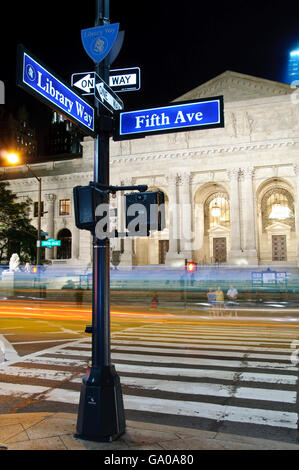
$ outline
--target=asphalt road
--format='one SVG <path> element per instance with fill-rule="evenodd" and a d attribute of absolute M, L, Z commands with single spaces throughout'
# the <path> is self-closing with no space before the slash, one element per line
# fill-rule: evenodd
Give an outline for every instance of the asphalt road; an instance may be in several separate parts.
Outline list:
<path fill-rule="evenodd" d="M 299 324 L 296 312 L 286 311 L 281 316 L 280 309 L 269 308 L 256 311 L 248 306 L 245 311 L 239 308 L 209 308 L 205 306 L 173 311 L 166 307 L 151 308 L 115 306 L 111 306 L 111 340 L 112 360 L 121 379 L 127 419 L 153 422 L 264 437 L 291 442 L 298 442 L 298 424 L 299 402 L 298 396 Z M 85 326 L 91 323 L 91 310 L 89 305 L 78 306 L 73 302 L 57 303 L 19 300 L 0 302 L 0 340 L 5 357 L 0 366 L 0 413 L 8 413 L 40 411 L 56 411 L 77 412 L 81 383 L 91 356 L 91 336 L 85 333 Z"/>

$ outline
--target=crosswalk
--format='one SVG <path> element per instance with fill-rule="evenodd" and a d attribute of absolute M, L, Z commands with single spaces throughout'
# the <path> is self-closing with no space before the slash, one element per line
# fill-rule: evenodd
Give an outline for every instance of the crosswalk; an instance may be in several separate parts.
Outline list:
<path fill-rule="evenodd" d="M 295 440 L 297 435 L 299 403 L 298 394 L 298 365 L 291 360 L 292 342 L 297 338 L 288 330 L 283 331 L 259 326 L 181 325 L 162 323 L 144 325 L 113 333 L 111 340 L 111 359 L 120 377 L 124 399 L 124 405 L 127 418 L 167 423 L 226 432 L 234 429 L 251 435 L 267 434 Z M 34 402 L 61 403 L 75 407 L 79 404 L 80 387 L 91 353 L 91 341 L 89 336 L 60 344 L 48 349 L 0 364 L 0 396 L 13 396 L 17 399 L 29 399 Z"/>

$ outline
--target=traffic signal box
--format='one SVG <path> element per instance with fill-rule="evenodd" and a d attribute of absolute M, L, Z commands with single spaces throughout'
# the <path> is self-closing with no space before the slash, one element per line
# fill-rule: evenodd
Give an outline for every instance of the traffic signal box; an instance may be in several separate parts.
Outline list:
<path fill-rule="evenodd" d="M 164 193 L 160 191 L 150 191 L 148 192 L 136 192 L 125 195 L 126 201 L 126 227 L 132 235 L 140 236 L 149 235 L 150 230 L 162 231 L 165 227 L 165 216 L 164 197 Z"/>
<path fill-rule="evenodd" d="M 194 273 L 197 269 L 197 264 L 194 262 L 190 261 L 186 261 L 185 264 L 185 269 L 189 274 Z"/>
<path fill-rule="evenodd" d="M 125 194 L 126 202 L 126 227 L 129 231 L 120 234 L 116 232 L 114 236 L 148 236 L 151 229 L 160 231 L 165 228 L 165 216 L 164 193 L 160 191 L 139 192 Z M 73 188 L 75 223 L 77 228 L 88 230 L 94 233 L 96 224 L 103 216 L 95 216 L 97 206 L 104 203 L 108 205 L 108 198 L 109 192 L 106 190 L 100 190 L 91 185 L 87 186 L 77 186 Z"/>
<path fill-rule="evenodd" d="M 107 197 L 105 193 L 96 189 L 92 186 L 77 186 L 73 188 L 74 205 L 75 219 L 76 228 L 94 231 L 97 220 L 95 213 L 96 207 L 100 204 L 106 202 Z"/>

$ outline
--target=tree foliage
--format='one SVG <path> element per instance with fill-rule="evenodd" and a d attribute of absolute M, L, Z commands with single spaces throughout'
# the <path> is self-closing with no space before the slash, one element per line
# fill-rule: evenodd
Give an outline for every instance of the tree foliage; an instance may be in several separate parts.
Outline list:
<path fill-rule="evenodd" d="M 9 189 L 8 190 L 9 183 L 5 182 L 0 182 L 0 264 L 8 263 L 10 258 L 13 253 L 18 253 L 19 256 L 22 263 L 30 262 L 32 263 L 36 261 L 36 249 L 37 231 L 34 226 L 31 225 L 31 221 L 29 216 L 31 200 L 28 197 L 26 201 L 19 202 L 16 195 Z"/>

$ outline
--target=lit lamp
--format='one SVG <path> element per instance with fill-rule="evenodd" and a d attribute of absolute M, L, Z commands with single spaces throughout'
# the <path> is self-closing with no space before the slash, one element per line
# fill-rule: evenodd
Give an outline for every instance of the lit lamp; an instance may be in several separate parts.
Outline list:
<path fill-rule="evenodd" d="M 41 265 L 40 264 L 40 256 L 41 240 L 40 242 L 41 234 L 41 178 L 36 175 L 32 170 L 27 163 L 20 163 L 25 165 L 30 173 L 37 179 L 38 183 L 38 220 L 37 251 L 37 266 Z M 6 156 L 6 159 L 10 164 L 15 165 L 19 163 L 20 159 L 18 154 L 16 153 L 6 153 L 5 158 Z"/>
<path fill-rule="evenodd" d="M 269 219 L 286 219 L 290 217 L 291 216 L 291 212 L 289 208 L 287 206 L 279 204 L 280 203 L 276 203 L 274 204 L 273 204 L 270 215 L 269 214 Z"/>
<path fill-rule="evenodd" d="M 278 219 L 282 220 L 291 217 L 291 212 L 288 206 L 279 202 L 278 198 L 276 193 L 274 203 L 271 208 L 271 212 L 269 216 L 269 219 Z"/>
<path fill-rule="evenodd" d="M 221 210 L 219 206 L 218 207 L 216 201 L 214 205 L 211 209 L 211 215 L 216 218 L 216 217 L 220 217 L 221 213 Z"/>

